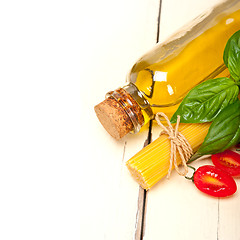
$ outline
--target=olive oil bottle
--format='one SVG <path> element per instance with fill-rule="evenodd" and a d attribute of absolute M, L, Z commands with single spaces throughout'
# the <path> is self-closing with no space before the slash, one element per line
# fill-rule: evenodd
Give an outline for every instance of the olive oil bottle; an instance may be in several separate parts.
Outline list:
<path fill-rule="evenodd" d="M 228 76 L 229 74 L 223 62 L 223 52 L 227 41 L 233 33 L 240 29 L 240 0 L 227 0 L 202 14 L 177 32 L 164 42 L 156 45 L 153 49 L 138 60 L 131 69 L 127 77 L 127 84 L 122 87 L 108 93 L 104 101 L 95 106 L 95 111 L 100 121 L 110 135 L 117 139 L 121 138 L 130 132 L 139 132 L 142 127 L 150 121 L 158 111 L 163 112 L 170 118 L 177 109 L 180 103 L 189 90 L 198 84 L 205 80 L 219 76 Z"/>

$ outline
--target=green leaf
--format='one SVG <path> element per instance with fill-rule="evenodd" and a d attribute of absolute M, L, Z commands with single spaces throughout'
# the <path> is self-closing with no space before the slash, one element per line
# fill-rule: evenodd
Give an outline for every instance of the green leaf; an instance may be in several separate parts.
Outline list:
<path fill-rule="evenodd" d="M 236 102 L 228 106 L 223 110 L 221 112 L 212 123 L 209 129 L 208 133 L 205 138 L 204 141 L 197 152 L 190 160 L 191 161 L 195 159 L 200 156 L 222 152 L 238 143 L 240 139 L 240 102 L 238 99 Z"/>
<path fill-rule="evenodd" d="M 177 115 L 181 115 L 181 123 L 200 123 L 213 121 L 213 120 L 221 111 L 223 109 L 230 104 L 236 101 L 239 93 L 239 89 L 235 82 L 231 79 L 227 78 L 218 78 L 216 79 L 211 79 L 204 82 L 198 85 L 191 90 L 183 100 L 179 107 L 172 117 L 171 120 L 172 123 L 175 123 L 177 119 Z"/>
<path fill-rule="evenodd" d="M 232 35 L 228 41 L 224 50 L 223 59 L 225 64 L 228 68 L 232 78 L 237 82 L 239 83 L 240 79 L 240 30 L 238 31 Z"/>
<path fill-rule="evenodd" d="M 230 49 L 228 57 L 228 67 L 231 77 L 238 82 L 239 82 L 240 78 L 240 47 L 234 42 L 233 42 L 230 47 Z"/>
<path fill-rule="evenodd" d="M 225 47 L 223 57 L 224 62 L 227 67 L 228 67 L 228 60 L 229 54 L 231 47 L 231 46 L 233 42 L 239 46 L 240 46 L 240 30 L 236 32 L 229 38 L 229 39 Z"/>

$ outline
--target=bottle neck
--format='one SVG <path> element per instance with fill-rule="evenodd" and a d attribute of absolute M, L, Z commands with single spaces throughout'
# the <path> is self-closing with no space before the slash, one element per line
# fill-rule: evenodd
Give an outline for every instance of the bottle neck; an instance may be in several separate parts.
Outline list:
<path fill-rule="evenodd" d="M 121 88 L 117 89 L 114 91 L 109 92 L 106 94 L 106 98 L 112 97 L 110 98 L 112 98 L 119 103 L 124 110 L 127 114 L 132 123 L 132 132 L 136 133 L 140 131 L 140 130 L 145 124 L 149 122 L 149 120 L 153 118 L 153 113 L 148 101 L 145 99 L 143 95 L 133 83 L 129 83 Z"/>

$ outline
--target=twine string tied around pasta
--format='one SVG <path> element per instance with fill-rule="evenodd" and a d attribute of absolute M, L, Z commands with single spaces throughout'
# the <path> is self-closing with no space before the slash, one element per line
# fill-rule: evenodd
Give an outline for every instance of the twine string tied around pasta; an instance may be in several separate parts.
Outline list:
<path fill-rule="evenodd" d="M 179 175 L 184 176 L 188 173 L 188 169 L 187 162 L 189 160 L 193 153 L 191 146 L 185 137 L 178 130 L 180 121 L 180 117 L 178 114 L 177 119 L 177 121 L 174 129 L 170 122 L 168 118 L 164 113 L 160 112 L 158 113 L 157 113 L 155 118 L 158 124 L 163 130 L 164 131 L 161 131 L 160 135 L 165 134 L 169 136 L 168 138 L 169 138 L 171 146 L 170 157 L 170 164 L 169 166 L 167 178 L 169 178 L 174 164 L 174 166 L 176 170 Z M 178 166 L 177 159 L 177 152 L 178 150 L 184 170 L 182 172 Z M 166 120 L 167 126 L 163 125 L 162 121 L 161 123 L 161 118 L 163 118 Z"/>

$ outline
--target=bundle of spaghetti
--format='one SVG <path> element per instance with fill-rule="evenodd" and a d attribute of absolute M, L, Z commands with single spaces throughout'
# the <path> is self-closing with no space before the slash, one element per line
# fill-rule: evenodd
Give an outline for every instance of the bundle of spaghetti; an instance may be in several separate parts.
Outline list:
<path fill-rule="evenodd" d="M 140 185 L 143 188 L 148 190 L 152 187 L 161 179 L 168 174 L 168 171 L 170 163 L 170 141 L 167 135 L 160 135 L 160 137 L 145 147 L 139 152 L 130 159 L 128 160 L 126 164 L 131 174 Z M 202 143 L 207 133 L 211 123 L 200 123 L 198 124 L 180 124 L 179 128 L 179 132 L 181 132 L 187 140 L 195 153 Z M 179 155 L 177 152 L 177 163 L 180 164 L 181 160 Z"/>

